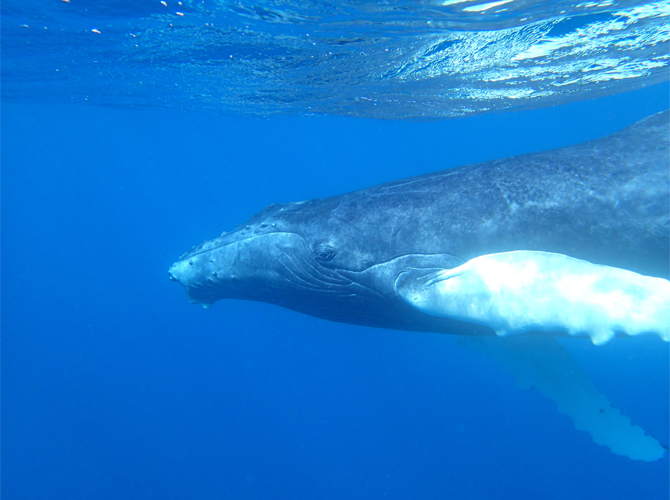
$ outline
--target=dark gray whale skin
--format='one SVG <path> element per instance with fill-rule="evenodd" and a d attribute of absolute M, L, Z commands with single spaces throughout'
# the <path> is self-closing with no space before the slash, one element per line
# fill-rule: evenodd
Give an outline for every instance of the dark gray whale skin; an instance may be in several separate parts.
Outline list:
<path fill-rule="evenodd" d="M 665 111 L 647 118 L 611 136 L 570 147 L 498 160 L 401 180 L 329 198 L 269 206 L 234 231 L 204 243 L 183 255 L 171 268 L 168 276 L 184 286 L 191 301 L 208 305 L 225 298 L 263 301 L 321 318 L 346 323 L 403 330 L 485 335 L 494 333 L 486 327 L 424 315 L 402 301 L 395 291 L 398 278 L 406 272 L 427 274 L 438 269 L 452 268 L 478 255 L 517 250 L 536 250 L 560 253 L 595 263 L 628 269 L 645 275 L 668 278 L 670 274 L 669 113 Z"/>

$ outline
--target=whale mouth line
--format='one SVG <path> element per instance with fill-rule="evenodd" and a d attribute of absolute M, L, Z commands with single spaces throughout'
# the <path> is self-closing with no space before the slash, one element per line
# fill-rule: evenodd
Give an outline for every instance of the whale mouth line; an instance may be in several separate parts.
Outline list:
<path fill-rule="evenodd" d="M 296 233 L 284 231 L 274 231 L 261 234 L 255 234 L 229 242 L 220 242 L 215 245 L 205 248 L 204 245 L 215 240 L 208 240 L 202 243 L 193 249 L 190 250 L 181 255 L 177 261 L 179 262 L 228 246 L 248 241 L 266 236 L 275 235 L 294 235 L 299 237 L 304 240 L 302 236 Z M 227 233 L 226 236 L 230 235 L 235 233 Z"/>

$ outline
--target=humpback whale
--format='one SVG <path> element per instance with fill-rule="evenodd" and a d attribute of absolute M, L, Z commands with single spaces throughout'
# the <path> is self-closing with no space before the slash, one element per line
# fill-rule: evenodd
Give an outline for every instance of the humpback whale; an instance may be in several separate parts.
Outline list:
<path fill-rule="evenodd" d="M 525 386 L 532 386 L 557 403 L 559 410 L 571 417 L 577 428 L 589 432 L 595 442 L 629 458 L 651 461 L 663 457 L 664 447 L 609 404 L 554 338 L 562 336 L 584 336 L 599 345 L 617 336 L 648 334 L 670 340 L 670 240 L 669 115 L 667 111 L 648 117 L 613 135 L 570 147 L 487 162 L 396 181 L 329 198 L 268 206 L 236 229 L 188 250 L 169 270 L 169 278 L 185 287 L 189 300 L 207 307 L 219 299 L 233 298 L 267 302 L 324 319 L 373 327 L 463 335 L 463 342 L 502 363 Z"/>

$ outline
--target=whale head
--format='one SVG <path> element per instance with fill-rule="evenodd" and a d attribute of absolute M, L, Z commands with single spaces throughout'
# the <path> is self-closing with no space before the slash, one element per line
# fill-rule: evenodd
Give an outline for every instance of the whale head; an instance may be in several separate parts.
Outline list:
<path fill-rule="evenodd" d="M 362 297 L 379 294 L 354 281 L 347 273 L 361 271 L 372 264 L 370 255 L 360 248 L 352 250 L 351 245 L 347 245 L 346 223 L 330 220 L 322 206 L 317 210 L 309 206 L 314 202 L 300 202 L 278 205 L 271 205 L 231 232 L 201 244 L 182 255 L 170 268 L 168 277 L 184 286 L 190 301 L 208 306 L 221 299 L 238 299 L 262 301 L 323 317 L 338 316 L 338 310 L 355 307 Z"/>
<path fill-rule="evenodd" d="M 322 318 L 336 321 L 392 328 L 421 328 L 423 322 L 435 323 L 442 320 L 421 318 L 398 297 L 395 287 L 397 276 L 408 267 L 436 269 L 460 265 L 461 261 L 450 256 L 402 251 L 387 242 L 385 222 L 341 217 L 340 205 L 335 198 L 269 206 L 233 231 L 203 243 L 182 255 L 169 269 L 169 278 L 183 285 L 190 301 L 208 307 L 220 299 L 236 299 L 262 301 Z M 442 329 L 434 324 L 426 324 L 425 329 Z"/>

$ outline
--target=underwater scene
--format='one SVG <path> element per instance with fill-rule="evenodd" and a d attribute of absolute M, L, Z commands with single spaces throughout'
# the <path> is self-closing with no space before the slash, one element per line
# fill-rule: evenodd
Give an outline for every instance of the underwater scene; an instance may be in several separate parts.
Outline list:
<path fill-rule="evenodd" d="M 367 1 L 10 0 L 2 7 L 1 168 L 2 497 L 8 499 L 558 499 L 666 500 L 670 494 L 668 451 L 670 434 L 670 1 L 425 0 Z"/>

